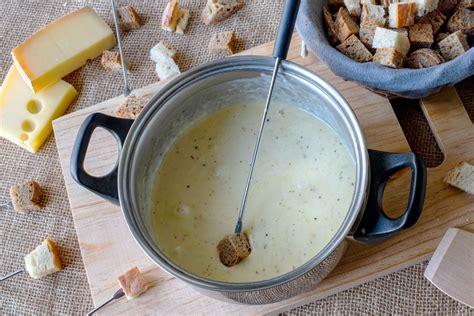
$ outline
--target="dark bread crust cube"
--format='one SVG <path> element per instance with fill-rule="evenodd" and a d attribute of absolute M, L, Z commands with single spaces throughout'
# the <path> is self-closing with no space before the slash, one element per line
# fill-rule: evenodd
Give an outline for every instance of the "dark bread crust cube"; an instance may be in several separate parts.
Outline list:
<path fill-rule="evenodd" d="M 117 280 L 120 286 L 126 295 L 127 299 L 131 299 L 136 297 L 145 292 L 149 287 L 148 283 L 145 280 L 142 274 L 138 268 L 134 267 L 118 277 Z"/>
<path fill-rule="evenodd" d="M 444 58 L 444 59 L 449 61 L 458 57 L 465 53 L 469 48 L 469 46 L 464 35 L 460 30 L 456 32 L 451 34 L 447 37 L 438 43 L 440 50 L 441 54 Z"/>
<path fill-rule="evenodd" d="M 452 15 L 448 21 L 447 25 L 447 29 L 451 32 L 461 31 L 465 34 L 470 35 L 474 35 L 474 11 L 466 7 L 461 7 Z"/>
<path fill-rule="evenodd" d="M 423 16 L 418 22 L 420 24 L 431 24 L 433 32 L 433 34 L 437 34 L 445 22 L 446 20 L 446 16 L 439 10 L 435 10 Z"/>
<path fill-rule="evenodd" d="M 116 115 L 123 118 L 135 119 L 141 112 L 142 110 L 149 101 L 149 99 L 147 98 L 134 95 L 129 95 L 117 108 L 115 112 Z"/>
<path fill-rule="evenodd" d="M 434 41 L 433 36 L 433 32 L 431 24 L 422 24 L 418 23 L 409 27 L 409 38 L 411 46 L 414 49 L 426 48 L 430 48 Z"/>
<path fill-rule="evenodd" d="M 117 9 L 117 13 L 119 21 L 119 25 L 122 30 L 126 31 L 134 29 L 140 28 L 141 24 L 139 16 L 135 10 L 131 5 L 126 5 L 128 6 L 121 7 Z"/>
<path fill-rule="evenodd" d="M 375 33 L 375 31 L 378 25 L 371 23 L 364 23 L 360 25 L 359 36 L 361 42 L 369 49 L 371 49 Z"/>
<path fill-rule="evenodd" d="M 338 12 L 336 20 L 336 24 L 337 36 L 339 40 L 341 43 L 345 41 L 348 37 L 359 32 L 359 27 L 351 17 L 347 9 L 341 7 Z"/>
<path fill-rule="evenodd" d="M 324 7 L 323 10 L 323 16 L 325 23 L 328 37 L 329 41 L 332 45 L 334 45 L 338 42 L 336 25 L 330 13 L 326 7 Z"/>
<path fill-rule="evenodd" d="M 114 52 L 106 50 L 107 51 L 104 51 L 101 57 L 101 63 L 104 68 L 108 71 L 112 72 L 113 73 L 120 73 L 122 72 L 120 56 L 119 52 Z M 129 72 L 129 65 L 126 61 L 125 66 L 127 73 Z"/>
<path fill-rule="evenodd" d="M 416 69 L 426 68 L 438 65 L 444 62 L 444 60 L 440 54 L 432 49 L 423 48 L 413 52 L 406 60 L 406 64 L 411 68 Z"/>
<path fill-rule="evenodd" d="M 234 53 L 234 47 L 236 40 L 236 34 L 233 30 L 229 32 L 221 32 L 213 34 L 209 43 L 208 49 L 209 53 L 214 54 L 221 54 L 230 55 Z"/>
<path fill-rule="evenodd" d="M 40 185 L 35 181 L 29 180 L 21 184 L 15 185 L 10 188 L 10 194 L 13 207 L 16 211 L 24 214 L 25 213 L 36 210 L 41 209 L 41 203 L 43 195 Z"/>
<path fill-rule="evenodd" d="M 345 55 L 354 60 L 361 63 L 367 62 L 371 61 L 373 56 L 364 45 L 357 37 L 356 35 L 352 35 L 341 44 L 335 47 Z"/>
<path fill-rule="evenodd" d="M 244 6 L 244 0 L 208 0 L 206 5 L 203 10 L 201 17 L 203 22 L 207 25 L 211 24 L 215 24 L 221 21 L 226 19 L 233 14 L 239 10 Z"/>
<path fill-rule="evenodd" d="M 231 267 L 237 264 L 244 259 L 250 255 L 251 249 L 249 241 L 246 235 L 244 233 L 240 234 L 235 234 L 227 235 L 221 240 L 217 246 L 218 253 L 219 253 L 220 260 L 226 267 Z"/>
<path fill-rule="evenodd" d="M 400 68 L 402 67 L 404 62 L 404 58 L 402 54 L 398 52 L 395 48 L 377 48 L 375 55 L 373 57 L 373 61 L 376 63 L 393 68 Z"/>

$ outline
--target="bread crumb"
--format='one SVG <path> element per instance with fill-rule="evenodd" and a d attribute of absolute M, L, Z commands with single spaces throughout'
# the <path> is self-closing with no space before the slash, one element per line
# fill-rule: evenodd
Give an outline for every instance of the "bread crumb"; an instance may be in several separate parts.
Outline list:
<path fill-rule="evenodd" d="M 337 15 L 335 25 L 336 23 L 337 36 L 339 40 L 341 43 L 345 41 L 348 37 L 359 32 L 359 27 L 356 23 L 351 17 L 347 9 L 341 7 L 339 10 Z"/>

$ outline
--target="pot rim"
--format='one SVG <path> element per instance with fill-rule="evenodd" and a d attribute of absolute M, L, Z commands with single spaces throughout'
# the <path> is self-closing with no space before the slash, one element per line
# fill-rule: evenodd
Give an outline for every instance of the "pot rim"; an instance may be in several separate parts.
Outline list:
<path fill-rule="evenodd" d="M 136 146 L 144 129 L 152 117 L 158 113 L 163 105 L 180 90 L 195 82 L 217 73 L 248 69 L 271 74 L 275 60 L 271 57 L 255 56 L 235 56 L 201 65 L 182 74 L 169 82 L 153 97 L 133 124 L 124 143 L 120 157 L 118 172 L 118 192 L 121 209 L 131 234 L 142 250 L 152 261 L 164 270 L 174 276 L 191 284 L 207 290 L 227 292 L 236 292 L 268 289 L 295 280 L 311 270 L 327 257 L 350 233 L 362 215 L 369 183 L 369 163 L 368 154 L 363 134 L 359 123 L 353 111 L 342 95 L 330 84 L 313 72 L 295 63 L 285 60 L 281 63 L 279 74 L 289 74 L 304 80 L 329 98 L 341 108 L 345 116 L 344 120 L 348 126 L 351 140 L 354 144 L 356 175 L 353 198 L 346 217 L 336 233 L 326 246 L 305 263 L 294 270 L 270 279 L 256 282 L 234 283 L 212 280 L 200 277 L 184 270 L 167 258 L 158 248 L 155 243 L 147 239 L 142 231 L 144 227 L 140 222 L 136 204 L 135 186 L 129 180 L 131 176 L 132 160 L 136 155 Z"/>

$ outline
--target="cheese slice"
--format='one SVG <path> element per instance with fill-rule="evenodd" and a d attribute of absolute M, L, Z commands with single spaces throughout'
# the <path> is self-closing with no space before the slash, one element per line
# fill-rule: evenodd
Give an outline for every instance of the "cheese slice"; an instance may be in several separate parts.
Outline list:
<path fill-rule="evenodd" d="M 18 70 L 26 82 L 34 92 L 38 92 L 43 88 L 59 80 L 68 74 L 84 65 L 87 60 L 97 57 L 104 51 L 115 46 L 115 38 L 112 30 L 100 16 L 90 7 L 85 7 L 69 14 L 44 27 L 12 50 L 13 59 Z"/>
<path fill-rule="evenodd" d="M 35 94 L 31 90 L 21 77 L 15 66 L 12 66 L 9 71 L 3 83 L 0 95 L 0 136 L 5 138 L 26 149 L 32 152 L 36 152 L 40 147 L 52 131 L 52 120 L 58 117 L 64 113 L 77 94 L 77 91 L 68 83 L 62 80 L 55 83 Z"/>

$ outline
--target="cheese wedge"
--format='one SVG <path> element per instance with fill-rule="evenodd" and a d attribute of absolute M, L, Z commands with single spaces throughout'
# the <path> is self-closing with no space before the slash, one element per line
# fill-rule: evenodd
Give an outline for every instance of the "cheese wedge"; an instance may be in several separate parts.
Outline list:
<path fill-rule="evenodd" d="M 0 136 L 5 138 L 22 147 L 32 152 L 36 152 L 50 134 L 52 130 L 52 120 L 58 117 L 64 113 L 77 94 L 77 91 L 68 83 L 62 80 L 55 83 L 35 94 L 31 90 L 21 77 L 15 66 L 12 66 L 9 71 L 3 83 L 0 95 Z"/>
<path fill-rule="evenodd" d="M 18 70 L 32 91 L 37 92 L 84 65 L 87 60 L 97 57 L 104 51 L 115 46 L 115 37 L 111 29 L 97 13 L 90 7 L 85 7 L 69 14 L 44 27 L 12 50 L 13 59 Z"/>

